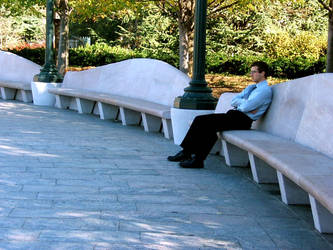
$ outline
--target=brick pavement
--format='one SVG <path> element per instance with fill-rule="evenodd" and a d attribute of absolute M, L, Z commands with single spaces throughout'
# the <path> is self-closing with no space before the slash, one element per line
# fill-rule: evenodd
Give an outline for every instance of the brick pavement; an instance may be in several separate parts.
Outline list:
<path fill-rule="evenodd" d="M 248 169 L 226 167 L 221 157 L 209 156 L 206 169 L 180 169 L 177 164 L 165 161 L 167 155 L 178 151 L 178 147 L 160 134 L 148 133 L 137 127 L 125 127 L 118 123 L 103 120 L 91 115 L 81 115 L 72 111 L 36 106 L 29 104 L 0 100 L 0 249 L 188 249 L 333 249 L 333 235 L 321 235 L 313 229 L 310 207 L 302 206 L 287 206 L 280 202 L 277 185 L 257 185 L 250 178 Z"/>

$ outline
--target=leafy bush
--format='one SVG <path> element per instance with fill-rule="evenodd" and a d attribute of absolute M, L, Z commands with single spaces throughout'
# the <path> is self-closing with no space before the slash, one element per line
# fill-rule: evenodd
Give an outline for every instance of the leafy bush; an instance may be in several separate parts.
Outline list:
<path fill-rule="evenodd" d="M 34 47 L 28 46 L 24 47 L 20 46 L 13 49 L 8 49 L 9 52 L 16 54 L 20 56 L 28 59 L 36 63 L 36 64 L 43 65 L 45 61 L 45 48 L 43 47 Z"/>
<path fill-rule="evenodd" d="M 237 75 L 243 75 L 248 74 L 250 66 L 254 61 L 263 60 L 270 66 L 271 76 L 275 77 L 292 79 L 323 72 L 325 71 L 326 57 L 321 55 L 320 59 L 300 57 L 289 58 L 285 57 L 270 58 L 252 55 L 248 56 L 242 55 L 233 56 L 223 53 L 208 52 L 206 63 L 206 73 L 225 73 Z M 143 51 L 133 50 L 118 47 L 111 47 L 105 44 L 98 44 L 90 46 L 77 48 L 69 50 L 70 58 L 70 66 L 84 67 L 89 66 L 100 66 L 132 58 L 152 58 L 164 61 L 176 67 L 178 66 L 178 56 L 173 53 L 169 53 L 168 49 L 150 50 L 147 49 Z M 28 48 L 22 48 L 24 49 L 8 50 L 14 53 L 33 61 L 43 66 L 45 49 L 41 48 L 32 49 Z"/>
<path fill-rule="evenodd" d="M 103 44 L 96 44 L 91 46 L 83 47 L 76 48 L 69 51 L 69 64 L 72 66 L 99 66 L 116 62 L 132 58 L 152 58 L 162 60 L 172 65 L 176 66 L 178 62 L 177 56 L 171 54 L 166 50 L 148 50 L 141 51 L 122 48 L 118 46 L 114 47 L 111 47 L 106 44 L 102 43 Z"/>
<path fill-rule="evenodd" d="M 327 46 L 327 35 L 314 34 L 310 32 L 306 31 L 301 31 L 296 34 L 290 34 L 285 31 L 278 31 L 278 32 L 266 34 L 266 40 L 267 40 L 264 52 L 272 57 L 277 58 L 283 57 L 290 58 L 297 58 L 304 57 L 308 59 L 313 59 L 318 60 L 321 55 L 325 55 Z"/>
<path fill-rule="evenodd" d="M 306 58 L 299 57 L 291 59 L 286 58 L 282 58 L 272 59 L 267 61 L 270 66 L 272 76 L 293 79 L 303 77 L 305 76 L 324 72 L 326 63 L 326 56 L 322 56 L 318 60 L 314 60 Z"/>
<path fill-rule="evenodd" d="M 251 61 L 261 59 L 267 61 L 272 67 L 272 73 L 277 76 L 293 78 L 310 74 L 322 72 L 324 68 L 323 64 L 326 52 L 327 44 L 327 16 L 318 14 L 323 12 L 322 8 L 317 0 L 299 1 L 289 1 L 287 5 L 284 1 L 277 1 L 263 1 L 250 9 L 242 8 L 236 11 L 232 8 L 223 10 L 220 16 L 216 18 L 211 18 L 207 20 L 207 68 L 210 73 L 215 71 L 222 72 L 226 70 L 231 73 L 237 72 L 242 74 Z M 224 66 L 224 62 L 229 62 L 225 65 Z"/>
<path fill-rule="evenodd" d="M 324 72 L 326 63 L 326 56 L 321 56 L 318 60 L 311 58 L 298 57 L 292 58 L 278 57 L 280 58 L 266 58 L 258 56 L 232 56 L 221 53 L 212 53 L 207 55 L 207 64 L 206 69 L 208 73 L 226 73 L 238 75 L 243 75 L 248 74 L 251 64 L 255 61 L 265 61 L 269 65 L 270 69 L 270 75 L 274 77 L 283 78 L 293 79 L 310 75 Z"/>
<path fill-rule="evenodd" d="M 101 44 L 96 44 L 91 46 L 75 48 L 74 49 L 70 49 L 69 54 L 69 64 L 72 66 L 99 66 L 119 61 L 133 57 L 135 55 L 131 51 L 117 47 L 110 47 L 103 43 Z"/>

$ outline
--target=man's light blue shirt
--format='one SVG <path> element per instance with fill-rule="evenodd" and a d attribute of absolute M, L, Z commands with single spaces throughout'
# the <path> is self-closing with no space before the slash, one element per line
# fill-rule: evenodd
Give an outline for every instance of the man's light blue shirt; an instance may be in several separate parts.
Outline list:
<path fill-rule="evenodd" d="M 235 107 L 238 110 L 244 113 L 248 116 L 253 120 L 257 120 L 261 115 L 263 115 L 269 106 L 272 100 L 272 88 L 267 84 L 269 83 L 265 80 L 255 84 L 250 85 L 232 99 L 231 106 Z M 253 113 L 250 111 L 257 111 Z"/>

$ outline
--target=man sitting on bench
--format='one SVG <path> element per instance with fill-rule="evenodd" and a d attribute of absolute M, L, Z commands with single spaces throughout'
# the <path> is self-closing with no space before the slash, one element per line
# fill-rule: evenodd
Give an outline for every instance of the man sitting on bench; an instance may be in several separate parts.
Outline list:
<path fill-rule="evenodd" d="M 251 67 L 251 75 L 252 79 L 256 84 L 250 85 L 232 99 L 231 105 L 235 108 L 226 113 L 202 115 L 196 117 L 193 122 L 184 139 L 180 145 L 183 149 L 175 155 L 167 158 L 169 161 L 180 162 L 179 165 L 184 168 L 204 168 L 204 161 L 217 140 L 217 132 L 228 130 L 247 130 L 251 128 L 252 122 L 256 120 L 265 113 L 271 102 L 272 98 L 272 90 L 266 81 L 268 70 L 268 65 L 265 63 L 260 61 L 252 64 Z"/>

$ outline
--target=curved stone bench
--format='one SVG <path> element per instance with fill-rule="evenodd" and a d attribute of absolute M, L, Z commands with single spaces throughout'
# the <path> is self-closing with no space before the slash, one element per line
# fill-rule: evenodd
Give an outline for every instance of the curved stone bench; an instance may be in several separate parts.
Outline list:
<path fill-rule="evenodd" d="M 76 110 L 80 113 L 89 113 L 98 114 L 101 119 L 120 119 L 123 125 L 142 124 L 146 132 L 163 130 L 164 134 L 166 138 L 172 138 L 172 133 L 170 113 L 175 97 L 182 95 L 190 80 L 188 76 L 172 66 L 159 60 L 149 59 L 131 59 L 120 62 L 103 66 L 88 70 L 79 72 L 67 72 L 61 88 L 49 89 L 49 92 L 56 96 L 56 107 Z"/>
<path fill-rule="evenodd" d="M 0 49 L 0 80 L 1 98 L 5 100 L 18 100 L 26 102 L 32 102 L 31 82 L 34 76 L 40 72 L 40 66 L 26 59 L 9 52 L 1 51 Z"/>
<path fill-rule="evenodd" d="M 306 204 L 310 203 L 315 227 L 318 231 L 326 233 L 333 233 L 333 124 L 333 102 L 331 97 L 333 93 L 333 74 L 320 74 L 302 78 L 273 86 L 273 101 L 267 113 L 259 120 L 253 124 L 253 130 L 243 131 L 226 131 L 222 133 L 222 139 L 223 151 L 227 165 L 232 166 L 245 166 L 250 162 L 251 169 L 254 180 L 259 183 L 279 183 L 282 200 L 287 204 Z M 220 104 L 218 104 L 216 112 L 228 105 L 222 95 Z M 233 97 L 228 93 L 228 99 Z"/>

